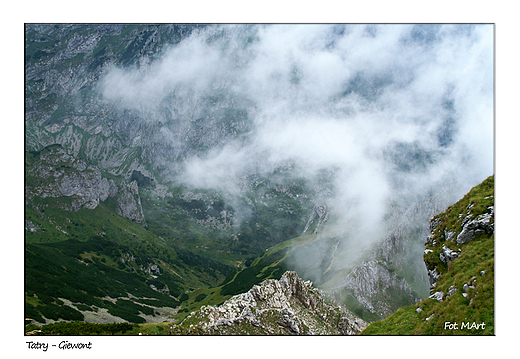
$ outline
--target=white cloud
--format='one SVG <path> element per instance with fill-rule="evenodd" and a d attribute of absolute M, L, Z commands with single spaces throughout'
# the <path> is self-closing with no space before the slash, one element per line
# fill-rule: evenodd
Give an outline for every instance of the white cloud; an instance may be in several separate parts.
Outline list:
<path fill-rule="evenodd" d="M 213 104 L 214 108 L 239 104 L 247 107 L 252 129 L 246 142 L 230 141 L 204 155 L 187 158 L 182 179 L 190 184 L 232 192 L 237 190 L 240 178 L 255 170 L 270 171 L 288 161 L 294 162 L 301 175 L 311 178 L 324 169 L 336 168 L 337 208 L 343 203 L 357 204 L 344 213 L 358 213 L 371 227 L 381 220 L 389 197 L 399 195 L 390 178 L 408 178 L 404 191 L 422 192 L 448 179 L 461 179 L 465 192 L 493 172 L 493 29 L 492 25 L 424 27 L 415 28 L 411 25 L 349 26 L 315 25 L 229 26 L 221 25 L 195 34 L 165 51 L 161 59 L 137 70 L 112 68 L 104 77 L 100 88 L 106 98 L 127 107 L 155 113 L 159 104 L 174 107 L 187 121 L 203 116 L 206 97 L 218 92 L 227 100 L 225 104 Z M 395 172 L 395 167 L 384 156 L 397 142 L 430 152 L 434 162 L 427 167 L 408 174 Z"/>

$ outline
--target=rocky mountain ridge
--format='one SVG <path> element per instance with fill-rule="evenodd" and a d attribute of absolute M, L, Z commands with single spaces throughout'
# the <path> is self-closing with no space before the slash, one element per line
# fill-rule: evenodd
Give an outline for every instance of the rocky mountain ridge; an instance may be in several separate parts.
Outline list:
<path fill-rule="evenodd" d="M 158 57 L 170 46 L 179 42 L 201 26 L 195 25 L 165 25 L 110 24 L 106 25 L 64 24 L 26 24 L 25 69 L 26 145 L 29 150 L 38 150 L 55 143 L 61 144 L 77 157 L 81 151 L 87 160 L 97 162 L 102 170 L 128 179 L 134 169 L 149 174 L 150 168 L 168 177 L 178 169 L 172 159 L 180 159 L 220 143 L 242 131 L 238 125 L 243 124 L 245 111 L 233 100 L 215 104 L 215 97 L 211 94 L 204 94 L 202 99 L 207 106 L 194 108 L 184 102 L 193 101 L 191 89 L 179 89 L 170 95 L 153 111 L 120 103 L 103 94 L 100 83 L 107 70 L 114 67 L 127 68 L 145 66 Z"/>
<path fill-rule="evenodd" d="M 292 335 L 353 335 L 358 333 L 366 327 L 367 323 L 344 308 L 327 303 L 320 290 L 313 288 L 311 281 L 304 281 L 294 272 L 288 271 L 283 274 L 279 280 L 271 279 L 266 280 L 252 288 L 248 292 L 234 296 L 218 306 L 202 306 L 199 311 L 191 313 L 181 325 L 189 327 L 192 332 L 200 331 L 205 334 L 223 334 Z"/>
<path fill-rule="evenodd" d="M 302 279 L 311 281 L 328 295 L 366 321 L 379 320 L 391 314 L 401 307 L 418 302 L 429 295 L 428 273 L 421 257 L 425 246 L 419 241 L 426 236 L 429 230 L 428 219 L 448 206 L 449 197 L 446 192 L 441 192 L 405 209 L 397 207 L 386 221 L 386 230 L 372 247 L 362 248 L 356 245 L 354 238 L 359 239 L 359 235 L 354 228 L 351 232 L 336 234 L 321 230 L 326 223 L 327 212 L 323 206 L 318 207 L 321 211 L 321 218 L 325 219 L 320 225 L 315 227 L 319 216 L 316 206 L 312 211 L 308 223 L 312 223 L 307 233 L 318 227 L 318 233 L 303 235 L 281 243 L 271 248 L 238 273 L 235 277 L 224 284 L 222 293 L 234 295 L 248 290 L 263 280 L 271 278 L 278 279 L 286 270 L 295 270 Z"/>

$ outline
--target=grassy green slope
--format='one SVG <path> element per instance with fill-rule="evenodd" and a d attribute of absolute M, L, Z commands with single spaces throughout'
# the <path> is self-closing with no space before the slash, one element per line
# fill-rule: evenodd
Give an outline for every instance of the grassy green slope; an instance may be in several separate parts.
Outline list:
<path fill-rule="evenodd" d="M 491 176 L 481 184 L 473 188 L 463 199 L 432 219 L 438 223 L 426 247 L 427 251 L 424 258 L 429 269 L 436 268 L 442 273 L 433 291 L 441 291 L 445 294 L 442 302 L 429 298 L 417 304 L 402 308 L 392 315 L 381 321 L 373 323 L 363 331 L 361 335 L 494 335 L 494 234 L 481 234 L 468 243 L 457 245 L 456 241 L 450 241 L 445 238 L 445 232 L 453 231 L 456 237 L 461 231 L 461 224 L 467 214 L 475 216 L 489 212 L 494 203 L 494 176 Z M 443 246 L 459 252 L 460 256 L 447 265 L 441 261 L 439 255 Z M 455 290 L 454 294 L 446 296 L 450 289 Z"/>
<path fill-rule="evenodd" d="M 46 319 L 84 320 L 82 313 L 63 303 L 63 299 L 71 300 L 79 310 L 96 311 L 93 307 L 106 308 L 110 314 L 132 322 L 144 322 L 139 313 L 153 315 L 153 306 L 162 306 L 175 307 L 180 303 L 171 296 L 151 290 L 149 285 L 154 284 L 158 287 L 167 283 L 171 294 L 181 295 L 182 290 L 181 283 L 172 275 L 164 274 L 157 280 L 117 260 L 123 248 L 105 240 L 94 239 L 86 242 L 70 241 L 48 244 L 26 244 L 26 316 L 41 322 L 44 315 Z M 126 297 L 130 292 L 135 299 L 119 299 L 114 303 L 106 297 L 117 298 Z"/>
<path fill-rule="evenodd" d="M 26 231 L 26 252 L 25 256 L 26 270 L 26 315 L 43 323 L 42 315 L 49 319 L 84 320 L 79 312 L 64 305 L 59 298 L 67 299 L 90 307 L 109 308 L 110 313 L 130 321 L 144 321 L 137 314 L 151 314 L 149 308 L 137 306 L 129 302 L 118 301 L 118 306 L 127 304 L 128 313 L 116 314 L 117 310 L 111 303 L 98 299 L 105 296 L 114 298 L 127 297 L 128 293 L 139 298 L 154 298 L 155 302 L 147 302 L 143 299 L 135 301 L 146 305 L 176 307 L 185 297 L 183 293 L 218 285 L 227 273 L 225 265 L 215 264 L 187 251 L 178 252 L 159 237 L 141 226 L 117 215 L 113 208 L 113 199 L 109 199 L 93 210 L 83 209 L 76 212 L 53 208 L 52 203 L 58 199 L 40 199 L 38 207 L 26 206 L 26 218 L 37 228 L 36 232 Z M 154 264 L 158 266 L 160 273 L 147 273 L 146 269 Z M 151 290 L 150 285 L 160 290 L 168 287 L 170 296 Z"/>

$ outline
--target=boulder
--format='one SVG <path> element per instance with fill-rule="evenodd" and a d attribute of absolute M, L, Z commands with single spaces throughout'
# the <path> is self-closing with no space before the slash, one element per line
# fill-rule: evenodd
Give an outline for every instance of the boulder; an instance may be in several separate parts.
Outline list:
<path fill-rule="evenodd" d="M 491 208 L 491 213 L 487 213 L 480 215 L 475 219 L 466 221 L 463 222 L 463 228 L 460 234 L 458 235 L 456 240 L 457 244 L 461 244 L 469 242 L 477 236 L 481 234 L 488 233 L 490 234 L 494 232 L 494 222 L 492 222 L 494 215 L 493 211 L 493 207 L 489 207 Z"/>
<path fill-rule="evenodd" d="M 437 291 L 439 292 L 436 292 L 429 296 L 429 298 L 435 299 L 436 300 L 440 302 L 444 301 L 443 300 L 444 293 L 441 291 Z"/>
<path fill-rule="evenodd" d="M 447 265 L 452 261 L 457 258 L 458 258 L 459 254 L 456 252 L 450 249 L 445 246 L 443 246 L 442 249 L 442 251 L 439 256 L 441 261 L 445 263 Z"/>

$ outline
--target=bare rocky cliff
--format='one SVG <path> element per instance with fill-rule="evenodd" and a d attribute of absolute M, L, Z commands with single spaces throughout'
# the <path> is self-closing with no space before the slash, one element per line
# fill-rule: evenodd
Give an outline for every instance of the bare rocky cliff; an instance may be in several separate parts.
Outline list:
<path fill-rule="evenodd" d="M 66 150 L 60 145 L 50 145 L 38 153 L 38 159 L 27 169 L 26 177 L 25 200 L 27 204 L 36 198 L 44 199 L 49 198 L 59 199 L 52 205 L 65 210 L 77 211 L 82 208 L 93 209 L 110 197 L 116 197 L 117 206 L 116 211 L 120 216 L 141 224 L 145 224 L 136 180 L 128 184 L 123 182 L 118 185 L 111 179 L 104 178 L 97 167 L 88 164 L 84 161 L 68 154 Z"/>
<path fill-rule="evenodd" d="M 117 198 L 117 206 L 116 211 L 119 215 L 123 217 L 131 220 L 137 223 L 145 225 L 144 216 L 139 195 L 138 190 L 137 182 L 135 180 L 128 184 L 124 183 L 120 183 Z"/>
<path fill-rule="evenodd" d="M 449 185 L 442 191 L 420 203 L 416 203 L 405 209 L 396 208 L 387 222 L 387 230 L 383 239 L 371 255 L 371 258 L 362 262 L 346 275 L 345 280 L 331 292 L 341 297 L 352 296 L 359 305 L 371 313 L 383 318 L 395 312 L 399 307 L 419 301 L 427 295 L 428 275 L 421 258 L 422 244 L 419 240 L 425 237 L 429 231 L 428 220 L 434 215 L 445 209 L 449 203 L 448 191 Z"/>

